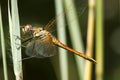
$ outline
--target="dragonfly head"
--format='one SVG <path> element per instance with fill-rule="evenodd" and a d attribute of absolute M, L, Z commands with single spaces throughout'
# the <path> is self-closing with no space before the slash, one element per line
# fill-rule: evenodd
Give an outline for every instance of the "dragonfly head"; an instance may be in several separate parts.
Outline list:
<path fill-rule="evenodd" d="M 46 35 L 50 33 L 43 28 L 41 27 L 37 28 L 39 27 L 32 27 L 32 26 L 28 24 L 23 27 L 22 28 L 22 32 L 26 35 L 32 35 L 34 37 L 38 37 L 42 38 L 46 36 Z"/>

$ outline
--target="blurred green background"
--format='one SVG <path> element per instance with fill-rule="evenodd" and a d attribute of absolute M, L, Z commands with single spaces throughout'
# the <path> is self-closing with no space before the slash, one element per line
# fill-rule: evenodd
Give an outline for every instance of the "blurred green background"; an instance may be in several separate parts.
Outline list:
<path fill-rule="evenodd" d="M 104 73 L 103 80 L 119 80 L 120 78 L 120 35 L 120 1 L 118 0 L 105 0 L 103 1 L 104 9 Z M 45 26 L 53 17 L 55 17 L 55 5 L 54 0 L 18 0 L 18 1 L 20 24 L 23 25 L 28 24 Z M 51 58 L 39 59 L 32 58 L 34 59 L 24 60 L 23 63 L 24 80 L 60 80 L 60 76 L 59 64 L 58 55 L 55 56 Z M 74 0 L 77 12 L 78 17 L 79 15 L 79 20 L 81 27 L 81 31 L 84 44 L 85 48 L 86 47 L 86 43 L 87 25 L 87 21 L 88 17 L 87 12 L 88 14 L 88 1 L 82 0 Z M 14 80 L 14 76 L 12 70 L 12 62 L 9 53 L 10 53 L 9 48 L 8 33 L 9 35 L 8 29 L 8 25 L 7 0 L 0 0 L 0 4 L 2 9 L 2 15 L 4 28 L 6 44 L 7 49 L 6 53 L 8 54 L 8 68 L 10 80 Z M 78 77 L 76 66 L 75 64 L 76 64 L 73 53 L 68 55 L 69 69 L 69 74 L 70 80 L 79 80 Z M 1 56 L 0 57 L 0 80 L 3 80 L 2 63 Z M 72 46 L 69 34 L 67 28 L 67 42 L 69 46 Z M 93 68 L 93 76 L 92 80 L 95 80 L 94 75 L 95 77 L 95 73 L 94 70 L 95 66 Z M 56 26 L 52 29 L 55 30 L 55 36 L 56 34 Z M 1 51 L 0 54 L 1 55 Z"/>

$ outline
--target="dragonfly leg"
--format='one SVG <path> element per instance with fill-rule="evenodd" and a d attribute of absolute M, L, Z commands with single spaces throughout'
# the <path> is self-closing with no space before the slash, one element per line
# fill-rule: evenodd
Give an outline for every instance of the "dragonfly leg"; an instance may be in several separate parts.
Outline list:
<path fill-rule="evenodd" d="M 26 46 L 15 43 L 15 44 L 19 46 L 18 48 L 20 48 L 21 47 L 26 48 Z"/>
<path fill-rule="evenodd" d="M 16 37 L 15 40 L 20 39 L 18 40 L 24 41 L 25 39 L 20 37 L 16 35 L 13 35 Z"/>

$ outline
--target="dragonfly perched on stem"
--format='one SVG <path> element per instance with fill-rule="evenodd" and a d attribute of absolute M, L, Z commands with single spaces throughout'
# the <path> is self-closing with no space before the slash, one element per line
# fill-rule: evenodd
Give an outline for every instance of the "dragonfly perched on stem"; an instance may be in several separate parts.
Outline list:
<path fill-rule="evenodd" d="M 34 57 L 32 56 L 36 57 L 41 58 L 54 56 L 55 55 L 57 46 L 65 49 L 74 53 L 79 56 L 83 57 L 83 58 L 92 62 L 96 63 L 96 61 L 92 58 L 89 57 L 85 54 L 75 50 L 71 48 L 64 44 L 55 37 L 48 31 L 49 27 L 48 26 L 42 27 L 44 28 L 38 27 L 33 27 L 30 25 L 24 25 L 26 26 L 22 27 L 22 32 L 27 35 L 29 35 L 31 36 L 27 39 L 22 41 L 22 43 L 27 42 L 25 41 L 29 41 L 27 45 L 26 46 L 26 54 L 29 56 Z M 51 24 L 55 23 L 55 19 L 52 23 L 51 21 Z"/>

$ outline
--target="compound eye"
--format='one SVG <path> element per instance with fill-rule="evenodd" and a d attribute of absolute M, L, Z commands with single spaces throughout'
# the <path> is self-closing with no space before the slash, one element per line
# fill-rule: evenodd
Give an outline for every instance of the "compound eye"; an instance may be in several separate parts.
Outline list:
<path fill-rule="evenodd" d="M 26 34 L 31 34 L 32 30 L 32 26 L 28 24 L 26 25 L 22 28 L 22 31 Z"/>

